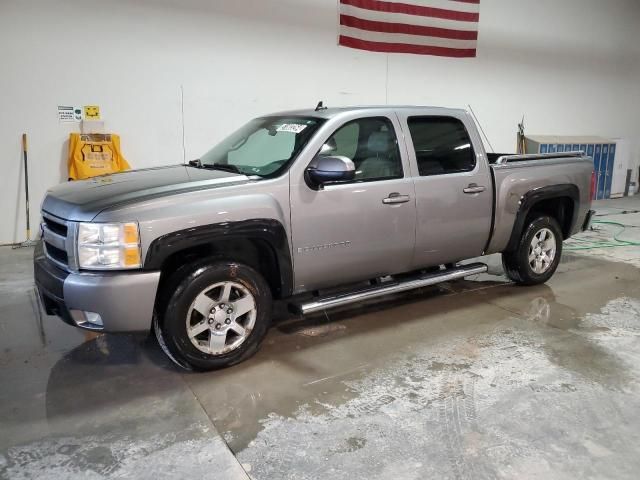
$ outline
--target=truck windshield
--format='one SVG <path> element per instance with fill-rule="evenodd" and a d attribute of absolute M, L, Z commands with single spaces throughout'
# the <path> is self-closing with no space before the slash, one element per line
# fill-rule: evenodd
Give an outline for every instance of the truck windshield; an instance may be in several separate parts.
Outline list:
<path fill-rule="evenodd" d="M 218 167 L 222 169 L 226 168 L 247 175 L 257 175 L 261 177 L 273 177 L 278 175 L 287 168 L 325 120 L 320 118 L 310 117 L 301 117 L 272 116 L 254 119 L 229 136 L 200 158 L 203 167 Z"/>

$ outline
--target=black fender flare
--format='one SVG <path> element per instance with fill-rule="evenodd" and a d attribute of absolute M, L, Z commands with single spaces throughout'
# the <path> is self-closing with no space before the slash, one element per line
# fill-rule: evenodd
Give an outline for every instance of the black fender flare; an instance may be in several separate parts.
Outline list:
<path fill-rule="evenodd" d="M 573 184 L 557 184 L 538 188 L 525 193 L 522 197 L 519 203 L 519 207 L 513 227 L 511 235 L 505 251 L 509 251 L 516 248 L 525 225 L 526 218 L 533 207 L 541 201 L 556 198 L 567 197 L 571 199 L 573 203 L 573 213 L 570 227 L 568 230 L 569 236 L 572 231 L 577 221 L 579 211 L 580 193 L 578 187 Z"/>
<path fill-rule="evenodd" d="M 286 231 L 282 223 L 274 219 L 251 219 L 246 220 L 203 225 L 172 232 L 161 236 L 153 240 L 147 250 L 143 269 L 148 270 L 160 270 L 167 259 L 177 253 L 196 247 L 200 247 L 215 243 L 216 240 L 222 239 L 226 240 L 245 239 L 261 240 L 269 245 L 275 255 L 279 270 L 280 294 L 283 298 L 292 294 L 294 281 L 293 276 L 293 265 Z"/>

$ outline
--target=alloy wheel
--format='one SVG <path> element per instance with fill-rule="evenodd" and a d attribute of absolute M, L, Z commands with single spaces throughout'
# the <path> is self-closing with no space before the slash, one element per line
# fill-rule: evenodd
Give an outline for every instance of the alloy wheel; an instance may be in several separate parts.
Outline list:
<path fill-rule="evenodd" d="M 225 281 L 208 286 L 198 294 L 188 310 L 186 321 L 187 334 L 193 345 L 202 352 L 211 355 L 222 355 L 238 348 L 247 339 L 255 325 L 257 310 L 255 298 L 245 286 L 237 282 Z"/>
<path fill-rule="evenodd" d="M 539 275 L 543 274 L 551 268 L 556 254 L 556 240 L 555 236 L 551 230 L 547 228 L 542 228 L 534 235 L 531 241 L 528 252 L 528 262 L 533 272 Z"/>

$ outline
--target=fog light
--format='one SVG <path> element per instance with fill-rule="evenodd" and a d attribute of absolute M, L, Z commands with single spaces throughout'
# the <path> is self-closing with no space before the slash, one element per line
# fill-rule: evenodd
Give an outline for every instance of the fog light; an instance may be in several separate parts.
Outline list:
<path fill-rule="evenodd" d="M 98 313 L 94 312 L 78 310 L 70 310 L 70 313 L 74 321 L 78 326 L 87 328 L 102 329 L 104 325 L 101 317 Z"/>

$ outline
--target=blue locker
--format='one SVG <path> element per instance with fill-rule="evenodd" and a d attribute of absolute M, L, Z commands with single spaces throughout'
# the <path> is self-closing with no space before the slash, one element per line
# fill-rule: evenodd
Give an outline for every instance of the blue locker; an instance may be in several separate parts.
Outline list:
<path fill-rule="evenodd" d="M 597 199 L 605 199 L 605 188 L 607 176 L 607 170 L 609 151 L 609 144 L 603 144 L 602 149 L 601 160 L 599 166 L 598 192 Z"/>
<path fill-rule="evenodd" d="M 611 190 L 615 160 L 616 144 L 610 144 L 609 147 L 609 153 L 606 172 L 606 178 L 605 187 L 604 198 L 610 198 L 611 194 Z"/>
<path fill-rule="evenodd" d="M 541 144 L 540 147 L 540 152 L 538 153 L 545 154 L 548 152 L 548 145 L 546 144 Z"/>
<path fill-rule="evenodd" d="M 565 151 L 564 146 L 565 145 L 559 144 L 557 146 L 557 152 L 563 152 Z"/>
<path fill-rule="evenodd" d="M 581 144 L 580 146 L 579 144 L 579 149 L 581 152 L 586 153 L 587 149 L 587 148 L 586 144 Z"/>
<path fill-rule="evenodd" d="M 594 169 L 596 176 L 596 199 L 600 198 L 599 195 L 598 187 L 600 183 L 600 169 L 601 155 L 602 145 L 595 145 L 594 164 Z"/>
<path fill-rule="evenodd" d="M 590 157 L 593 164 L 592 166 L 594 173 L 595 171 L 595 162 L 594 158 L 595 152 L 595 145 L 593 144 L 588 144 L 584 146 L 586 147 L 586 148 L 585 152 L 588 157 Z M 595 190 L 591 199 L 595 201 L 596 194 Z"/>
<path fill-rule="evenodd" d="M 556 153 L 556 144 L 549 144 L 548 147 L 548 152 L 551 153 Z"/>

